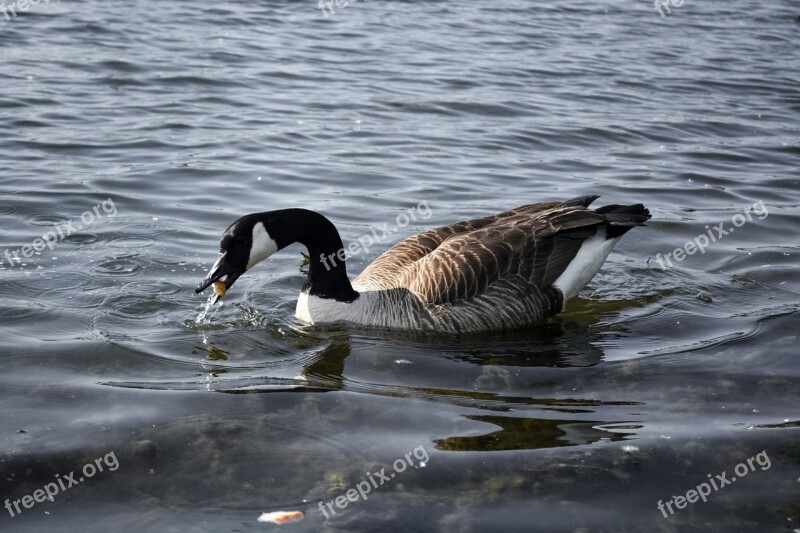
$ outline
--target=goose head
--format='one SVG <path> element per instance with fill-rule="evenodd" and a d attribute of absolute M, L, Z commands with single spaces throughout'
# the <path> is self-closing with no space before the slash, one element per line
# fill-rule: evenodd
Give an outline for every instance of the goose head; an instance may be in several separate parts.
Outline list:
<path fill-rule="evenodd" d="M 205 278 L 194 291 L 199 294 L 213 283 L 219 281 L 223 282 L 226 290 L 230 289 L 237 279 L 248 270 L 260 262 L 266 259 L 281 248 L 276 240 L 272 235 L 280 232 L 278 227 L 270 228 L 273 224 L 269 213 L 254 213 L 240 218 L 228 227 L 221 238 L 218 257 Z"/>
<path fill-rule="evenodd" d="M 304 209 L 292 208 L 245 215 L 229 226 L 224 233 L 220 242 L 219 256 L 206 277 L 194 291 L 198 294 L 215 282 L 222 281 L 227 291 L 241 275 L 276 252 L 296 242 L 305 246 L 309 252 L 310 262 L 309 274 L 305 290 L 312 295 L 349 302 L 358 297 L 347 277 L 344 261 L 338 261 L 332 266 L 322 260 L 339 254 L 344 248 L 339 234 L 334 225 L 320 213 Z"/>

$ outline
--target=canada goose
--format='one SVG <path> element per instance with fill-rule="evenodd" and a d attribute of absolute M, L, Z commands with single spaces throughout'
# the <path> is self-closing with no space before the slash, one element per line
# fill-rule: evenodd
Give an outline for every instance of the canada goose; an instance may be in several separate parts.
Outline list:
<path fill-rule="evenodd" d="M 222 235 L 218 260 L 196 290 L 197 294 L 216 282 L 225 286 L 217 295 L 223 295 L 245 271 L 287 246 L 298 241 L 308 248 L 311 269 L 296 306 L 296 318 L 308 324 L 342 322 L 393 329 L 442 331 L 452 333 L 510 329 L 540 321 L 555 314 L 593 278 L 616 243 L 630 228 L 644 224 L 651 216 L 643 204 L 606 206 L 593 210 L 587 207 L 599 196 L 583 196 L 564 202 L 548 202 L 526 205 L 495 215 L 459 222 L 414 235 L 393 246 L 374 261 L 351 284 L 343 261 L 324 261 L 345 250 L 340 235 L 332 223 L 320 213 L 303 209 L 287 209 L 246 215 L 234 222 Z"/>

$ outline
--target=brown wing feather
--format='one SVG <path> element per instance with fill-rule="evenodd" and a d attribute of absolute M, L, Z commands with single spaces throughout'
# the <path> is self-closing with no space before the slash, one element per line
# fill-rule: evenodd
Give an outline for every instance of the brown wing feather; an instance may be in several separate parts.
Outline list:
<path fill-rule="evenodd" d="M 367 290 L 406 288 L 415 293 L 423 303 L 433 305 L 452 304 L 484 294 L 494 284 L 505 279 L 513 279 L 541 290 L 554 282 L 575 256 L 583 241 L 594 234 L 598 225 L 604 223 L 605 217 L 585 208 L 593 198 L 589 197 L 564 203 L 554 202 L 527 205 L 492 216 L 461 222 L 427 231 L 400 242 L 378 258 L 354 282 Z"/>
<path fill-rule="evenodd" d="M 430 230 L 410 237 L 398 243 L 376 259 L 356 278 L 355 283 L 367 284 L 376 288 L 397 288 L 399 280 L 399 269 L 418 261 L 438 248 L 446 239 L 481 229 L 525 215 L 522 219 L 527 218 L 532 214 L 545 213 L 552 209 L 570 203 L 550 202 L 544 202 L 535 204 L 528 204 L 494 215 L 459 222 Z M 585 199 L 585 206 L 592 201 L 595 197 L 580 197 Z"/>

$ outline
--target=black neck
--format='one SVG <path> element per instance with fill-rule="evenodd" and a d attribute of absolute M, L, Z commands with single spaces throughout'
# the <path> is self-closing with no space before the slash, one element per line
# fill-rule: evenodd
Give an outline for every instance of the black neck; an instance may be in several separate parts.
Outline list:
<path fill-rule="evenodd" d="M 308 249 L 310 265 L 309 277 L 303 289 L 311 295 L 350 303 L 358 297 L 358 293 L 353 289 L 346 272 L 344 258 L 344 247 L 340 236 L 334 225 L 324 216 L 316 212 L 303 209 L 286 209 L 266 213 L 265 225 L 280 249 L 295 242 L 302 244 Z"/>

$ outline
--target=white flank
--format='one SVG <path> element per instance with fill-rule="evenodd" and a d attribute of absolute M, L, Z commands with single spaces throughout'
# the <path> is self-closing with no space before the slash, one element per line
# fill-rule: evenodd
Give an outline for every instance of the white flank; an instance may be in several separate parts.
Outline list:
<path fill-rule="evenodd" d="M 598 234 L 585 240 L 575 257 L 562 274 L 553 284 L 557 288 L 564 294 L 564 308 L 567 301 L 575 296 L 587 285 L 600 269 L 609 254 L 621 237 L 607 239 L 605 235 L 605 229 L 598 229 Z"/>
<path fill-rule="evenodd" d="M 399 314 L 393 304 L 400 306 L 403 302 L 398 301 L 394 302 L 381 297 L 381 293 L 376 291 L 360 292 L 359 298 L 352 302 L 341 302 L 334 299 L 322 298 L 302 292 L 298 298 L 295 317 L 306 324 L 320 324 L 342 322 L 346 322 L 364 325 L 380 325 L 397 327 L 408 326 L 412 321 L 410 316 L 406 325 L 401 312 Z"/>
<path fill-rule="evenodd" d="M 248 263 L 246 268 L 248 269 L 272 255 L 278 250 L 277 244 L 270 236 L 262 222 L 258 222 L 253 226 L 252 243 Z"/>

